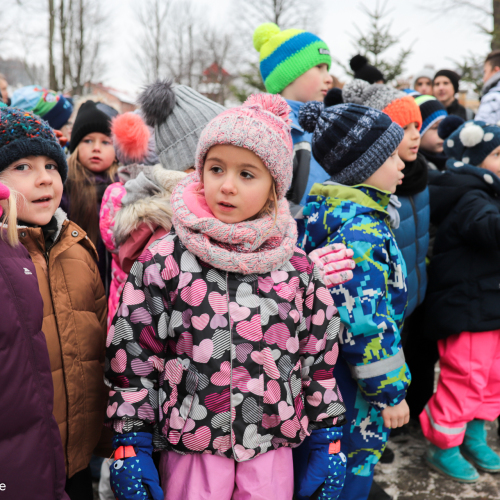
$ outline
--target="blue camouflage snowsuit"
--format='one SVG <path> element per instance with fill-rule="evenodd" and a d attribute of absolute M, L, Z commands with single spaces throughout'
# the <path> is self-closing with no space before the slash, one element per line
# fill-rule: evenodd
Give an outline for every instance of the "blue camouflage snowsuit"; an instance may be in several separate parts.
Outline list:
<path fill-rule="evenodd" d="M 411 377 L 402 351 L 400 333 L 403 323 L 407 301 L 406 266 L 395 239 L 386 222 L 389 193 L 364 185 L 350 187 L 328 183 L 313 185 L 304 213 L 307 218 L 303 246 L 306 253 L 331 243 L 343 243 L 354 251 L 355 267 L 353 280 L 330 290 L 344 326 L 340 333 L 341 355 L 334 370 L 347 410 L 347 423 L 341 443 L 343 452 L 347 457 L 347 477 L 340 499 L 365 500 L 368 496 L 373 478 L 373 470 L 383 451 L 390 432 L 383 424 L 381 410 L 399 403 L 404 399 Z"/>

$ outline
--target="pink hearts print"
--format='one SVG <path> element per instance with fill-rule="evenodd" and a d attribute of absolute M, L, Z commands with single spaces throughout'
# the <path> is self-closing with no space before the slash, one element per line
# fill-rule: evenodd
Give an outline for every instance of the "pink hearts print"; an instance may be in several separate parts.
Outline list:
<path fill-rule="evenodd" d="M 326 288 L 322 287 L 321 287 L 316 290 L 316 295 L 317 297 L 324 305 L 329 306 L 333 306 L 333 300 L 331 294 Z"/>
<path fill-rule="evenodd" d="M 236 356 L 237 360 L 241 363 L 245 363 L 247 356 L 251 353 L 253 349 L 252 345 L 247 343 L 242 343 L 244 344 L 239 344 L 235 346 Z"/>
<path fill-rule="evenodd" d="M 131 363 L 131 367 L 134 374 L 139 375 L 137 376 L 145 377 L 150 374 L 153 370 L 153 366 L 151 362 L 149 360 L 144 362 L 140 359 L 138 358 L 134 358 Z"/>
<path fill-rule="evenodd" d="M 254 342 L 259 342 L 262 338 L 262 334 L 261 319 L 259 314 L 257 314 L 252 317 L 250 321 L 242 321 L 237 324 L 236 330 L 239 335 L 247 340 Z"/>
<path fill-rule="evenodd" d="M 165 257 L 166 256 L 172 254 L 174 250 L 174 243 L 175 242 L 162 240 L 152 249 L 155 254 L 158 254 Z"/>
<path fill-rule="evenodd" d="M 180 365 L 177 359 L 173 359 L 166 362 L 164 371 L 165 373 L 165 379 L 172 383 L 170 385 L 175 385 L 179 384 L 182 378 L 182 374 L 183 370 L 182 365 Z"/>
<path fill-rule="evenodd" d="M 230 409 L 230 398 L 231 396 L 230 391 L 228 386 L 219 394 L 215 393 L 209 395 L 205 397 L 205 406 L 211 411 L 215 413 L 219 413 L 228 412 Z"/>
<path fill-rule="evenodd" d="M 221 364 L 219 371 L 212 374 L 211 379 L 210 379 L 213 384 L 219 386 L 228 386 L 230 383 L 230 371 L 231 369 L 230 364 L 227 360 Z"/>
<path fill-rule="evenodd" d="M 312 264 L 308 259 L 308 258 L 304 256 L 300 257 L 294 255 L 290 260 L 290 262 L 295 269 L 301 273 L 306 272 L 306 273 L 310 273 L 312 269 Z"/>
<path fill-rule="evenodd" d="M 193 341 L 191 333 L 187 332 L 183 332 L 179 337 L 176 346 L 176 353 L 179 355 L 186 353 L 187 356 L 191 358 L 193 357 Z"/>
<path fill-rule="evenodd" d="M 183 434 L 182 439 L 183 444 L 189 449 L 193 451 L 204 451 L 208 446 L 210 442 L 211 436 L 211 432 L 208 426 L 204 426 L 197 429 L 195 433 L 187 433 Z"/>
<path fill-rule="evenodd" d="M 258 279 L 258 284 L 259 290 L 260 290 L 266 293 L 269 293 L 273 286 L 274 282 L 273 278 L 270 276 L 263 278 L 259 276 Z"/>
<path fill-rule="evenodd" d="M 307 402 L 312 406 L 317 407 L 322 402 L 323 398 L 323 397 L 320 391 L 317 391 L 312 394 L 314 395 L 307 396 Z"/>
<path fill-rule="evenodd" d="M 237 388 L 242 392 L 248 392 L 247 385 L 251 378 L 249 372 L 244 366 L 240 366 L 233 369 L 233 386 Z"/>
<path fill-rule="evenodd" d="M 224 436 L 220 436 L 214 439 L 213 444 L 213 448 L 219 450 L 223 453 L 231 448 L 231 437 L 230 435 L 226 435 Z"/>
<path fill-rule="evenodd" d="M 171 254 L 165 259 L 164 267 L 165 266 L 161 273 L 161 277 L 166 281 L 167 281 L 179 275 L 179 268 L 177 263 Z"/>
<path fill-rule="evenodd" d="M 255 454 L 255 451 L 251 449 L 247 449 L 245 448 L 241 445 L 238 444 L 234 446 L 234 450 L 236 455 L 237 456 L 239 461 L 243 461 L 251 459 Z"/>
<path fill-rule="evenodd" d="M 272 271 L 271 274 L 271 279 L 272 277 L 274 283 L 277 284 L 284 281 L 288 279 L 288 273 L 284 271 Z"/>
<path fill-rule="evenodd" d="M 290 332 L 286 324 L 282 323 L 275 323 L 266 331 L 264 335 L 264 339 L 268 345 L 277 344 L 280 349 L 285 350 L 287 341 L 290 337 Z"/>
<path fill-rule="evenodd" d="M 142 263 L 150 261 L 153 257 L 153 255 L 149 249 L 145 249 L 142 254 L 138 257 L 138 261 Z"/>
<path fill-rule="evenodd" d="M 112 359 L 110 363 L 112 370 L 116 373 L 122 373 L 125 371 L 127 363 L 127 355 L 125 350 L 123 349 L 119 349 L 116 353 L 114 358 Z"/>
<path fill-rule="evenodd" d="M 331 306 L 327 306 L 326 312 L 325 314 L 328 321 L 338 312 L 337 308 L 333 305 L 329 305 Z"/>
<path fill-rule="evenodd" d="M 122 302 L 128 306 L 141 304 L 145 299 L 144 293 L 140 290 L 135 290 L 131 282 L 127 282 L 125 285 L 122 296 Z"/>
<path fill-rule="evenodd" d="M 113 404 L 108 406 L 106 410 L 106 415 L 107 413 L 108 418 L 111 418 L 115 413 L 117 409 L 119 403 L 115 402 Z"/>
<path fill-rule="evenodd" d="M 148 396 L 148 390 L 144 388 L 134 392 L 122 392 L 122 397 L 126 402 L 131 403 L 136 403 L 142 400 Z"/>
<path fill-rule="evenodd" d="M 331 402 L 339 400 L 337 395 L 333 390 L 329 389 L 328 388 L 325 392 L 323 397 L 326 404 L 330 404 Z"/>
<path fill-rule="evenodd" d="M 220 314 L 222 315 L 228 312 L 227 297 L 226 293 L 222 295 L 214 291 L 209 294 L 208 299 L 210 305 L 216 314 Z"/>
<path fill-rule="evenodd" d="M 159 339 L 155 337 L 155 333 L 154 329 L 150 326 L 146 326 L 141 332 L 139 339 L 139 345 L 145 349 L 149 349 L 156 354 L 160 353 L 163 349 L 163 345 Z"/>
<path fill-rule="evenodd" d="M 282 282 L 277 285 L 273 287 L 276 292 L 280 297 L 289 302 L 295 297 L 300 282 L 299 278 L 295 276 L 295 277 L 291 278 L 289 282 L 287 283 Z"/>
<path fill-rule="evenodd" d="M 320 309 L 316 314 L 312 316 L 312 323 L 317 326 L 322 326 L 325 320 L 325 313 L 323 309 Z"/>
<path fill-rule="evenodd" d="M 286 401 L 280 401 L 278 404 L 278 411 L 280 416 L 282 420 L 287 420 L 293 416 L 295 412 L 295 410 L 293 406 L 287 404 Z"/>
<path fill-rule="evenodd" d="M 272 355 L 272 352 L 268 346 L 261 351 L 264 370 L 269 377 L 276 380 L 280 378 L 280 374 Z"/>
<path fill-rule="evenodd" d="M 289 351 L 287 352 L 293 353 L 297 352 L 299 348 L 299 341 L 297 337 L 291 337 L 287 340 L 286 345 L 286 349 Z"/>
<path fill-rule="evenodd" d="M 212 318 L 210 322 L 210 327 L 214 330 L 218 328 L 224 328 L 227 326 L 228 322 L 225 316 L 224 316 L 220 314 L 215 314 Z"/>
<path fill-rule="evenodd" d="M 212 355 L 213 351 L 213 343 L 211 339 L 203 339 L 198 346 L 194 345 L 193 348 L 193 360 L 196 362 L 205 364 L 209 361 Z"/>
<path fill-rule="evenodd" d="M 147 325 L 151 324 L 152 320 L 150 313 L 145 309 L 142 307 L 139 308 L 133 311 L 130 317 L 131 322 L 135 324 L 140 323 Z"/>
<path fill-rule="evenodd" d="M 199 331 L 203 331 L 208 324 L 210 319 L 209 314 L 205 313 L 200 316 L 192 316 L 191 319 L 191 323 L 195 329 Z"/>
<path fill-rule="evenodd" d="M 262 426 L 267 429 L 269 429 L 278 426 L 281 422 L 281 417 L 278 415 L 270 415 L 264 414 L 262 418 Z"/>
<path fill-rule="evenodd" d="M 291 420 L 287 421 L 282 424 L 280 429 L 282 434 L 288 437 L 289 438 L 295 438 L 295 437 L 297 433 L 300 429 L 300 424 L 297 417 L 296 416 Z"/>
<path fill-rule="evenodd" d="M 236 322 L 246 319 L 250 314 L 250 309 L 246 307 L 241 306 L 235 302 L 231 302 L 229 305 L 229 311 L 231 319 L 235 321 Z"/>
<path fill-rule="evenodd" d="M 334 344 L 333 348 L 325 354 L 324 359 L 327 364 L 331 365 L 335 365 L 337 361 L 338 357 L 338 353 L 339 349 L 338 344 Z"/>
<path fill-rule="evenodd" d="M 118 308 L 116 314 L 119 317 L 128 317 L 129 313 L 129 310 L 127 306 L 123 301 Z"/>
<path fill-rule="evenodd" d="M 143 277 L 143 282 L 145 286 L 150 286 L 152 283 L 160 288 L 164 288 L 165 284 L 160 274 L 159 265 L 154 263 L 148 267 L 145 271 Z"/>
<path fill-rule="evenodd" d="M 258 379 L 254 378 L 250 379 L 247 383 L 247 387 L 250 392 L 259 396 L 263 396 L 264 394 L 264 382 L 263 375 L 262 373 Z"/>
<path fill-rule="evenodd" d="M 270 380 L 267 384 L 267 389 L 264 393 L 264 401 L 263 399 L 264 404 L 275 404 L 280 400 L 281 396 L 281 389 L 278 381 L 274 380 Z"/>
<path fill-rule="evenodd" d="M 195 307 L 200 305 L 204 298 L 206 294 L 207 290 L 207 284 L 202 279 L 198 279 L 193 282 L 191 286 L 184 287 L 181 292 L 181 297 L 184 302 L 191 306 Z"/>
<path fill-rule="evenodd" d="M 180 289 L 184 287 L 189 284 L 192 278 L 192 274 L 188 272 L 181 272 L 179 279 L 178 285 L 178 289 Z"/>
<path fill-rule="evenodd" d="M 185 422 L 183 418 L 179 415 L 179 411 L 177 408 L 173 408 L 170 417 L 170 427 L 174 429 L 182 430 L 184 426 Z"/>
<path fill-rule="evenodd" d="M 117 417 L 130 416 L 134 416 L 135 414 L 135 410 L 133 406 L 129 403 L 127 402 L 123 402 L 119 407 L 117 411 Z"/>

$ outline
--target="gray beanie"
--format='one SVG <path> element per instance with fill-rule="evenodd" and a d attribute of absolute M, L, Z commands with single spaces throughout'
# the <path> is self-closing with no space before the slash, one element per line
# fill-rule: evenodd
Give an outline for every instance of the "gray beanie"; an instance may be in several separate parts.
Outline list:
<path fill-rule="evenodd" d="M 359 104 L 380 110 L 383 110 L 395 100 L 399 99 L 408 95 L 403 92 L 387 85 L 383 84 L 370 84 L 367 82 L 359 79 L 355 79 L 343 86 L 342 95 L 344 102 Z"/>
<path fill-rule="evenodd" d="M 184 171 L 195 165 L 195 154 L 199 137 L 202 131 L 210 120 L 225 110 L 223 106 L 203 96 L 188 86 L 182 85 L 173 86 L 171 81 L 166 80 L 156 82 L 146 87 L 137 100 L 141 109 L 146 123 L 155 129 L 156 151 L 163 167 L 169 170 Z"/>
<path fill-rule="evenodd" d="M 431 82 L 432 83 L 434 76 L 436 72 L 432 67 L 426 66 L 416 73 L 414 77 L 412 87 L 415 88 L 416 81 L 420 78 L 428 78 Z"/>

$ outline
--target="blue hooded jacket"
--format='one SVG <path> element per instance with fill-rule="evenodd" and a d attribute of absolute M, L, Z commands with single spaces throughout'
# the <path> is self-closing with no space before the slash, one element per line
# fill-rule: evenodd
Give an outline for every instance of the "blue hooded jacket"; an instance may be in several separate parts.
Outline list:
<path fill-rule="evenodd" d="M 406 397 L 406 391 L 411 378 L 402 350 L 400 333 L 403 323 L 407 302 L 406 266 L 393 234 L 386 222 L 390 194 L 367 185 L 349 187 L 331 183 L 313 185 L 305 210 L 306 223 L 303 247 L 307 253 L 332 243 L 342 243 L 353 250 L 356 266 L 353 279 L 330 290 L 345 328 L 341 333 L 341 354 L 348 364 L 352 375 L 357 382 L 363 396 L 368 402 L 380 409 L 398 404 Z"/>

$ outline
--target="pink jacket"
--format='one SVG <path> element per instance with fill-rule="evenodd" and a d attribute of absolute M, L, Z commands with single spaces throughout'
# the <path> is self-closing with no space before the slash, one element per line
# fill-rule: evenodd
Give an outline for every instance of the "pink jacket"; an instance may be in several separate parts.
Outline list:
<path fill-rule="evenodd" d="M 166 170 L 159 164 L 154 166 L 147 178 L 158 188 L 154 193 L 150 192 L 138 197 L 126 205 L 122 205 L 122 200 L 127 193 L 127 188 L 133 188 L 134 178 L 126 183 L 118 182 L 111 184 L 106 190 L 103 197 L 100 214 L 100 229 L 102 238 L 107 248 L 112 254 L 112 280 L 108 302 L 108 329 L 115 314 L 121 294 L 129 272 L 132 265 L 145 248 L 154 240 L 170 231 L 172 211 L 170 205 L 170 197 L 173 189 L 180 180 L 185 177 L 186 173 Z"/>

